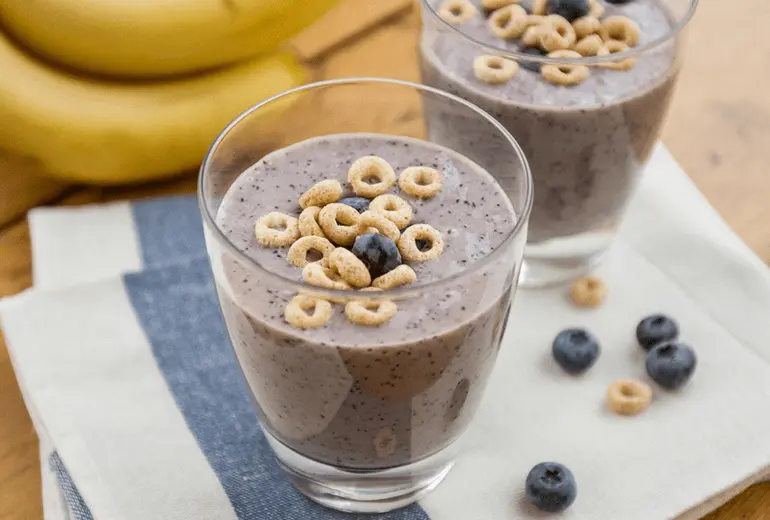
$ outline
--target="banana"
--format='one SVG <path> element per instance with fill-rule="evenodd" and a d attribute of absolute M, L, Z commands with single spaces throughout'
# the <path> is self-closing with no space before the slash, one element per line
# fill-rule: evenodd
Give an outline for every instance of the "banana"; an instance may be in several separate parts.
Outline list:
<path fill-rule="evenodd" d="M 0 0 L 0 23 L 16 39 L 36 53 L 63 66 L 101 76 L 140 78 L 152 78 L 189 73 L 237 62 L 250 57 L 273 52 L 288 39 L 326 12 L 338 0 Z"/>
<path fill-rule="evenodd" d="M 0 149 L 36 160 L 44 172 L 69 180 L 88 183 L 121 184 L 160 178 L 198 167 L 209 146 L 229 121 L 248 107 L 269 96 L 301 84 L 306 73 L 291 54 L 283 53 L 215 71 L 201 76 L 166 82 L 123 84 L 75 77 L 49 67 L 30 58 L 0 32 L 0 68 L 3 72 L 0 84 Z"/>

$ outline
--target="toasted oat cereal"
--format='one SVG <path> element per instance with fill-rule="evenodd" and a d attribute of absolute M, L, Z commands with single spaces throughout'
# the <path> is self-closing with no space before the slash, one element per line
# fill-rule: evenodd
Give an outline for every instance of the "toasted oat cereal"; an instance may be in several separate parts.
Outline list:
<path fill-rule="evenodd" d="M 596 17 L 590 15 L 581 17 L 573 21 L 572 25 L 579 40 L 587 36 L 595 34 L 599 31 L 601 24 L 600 20 Z"/>
<path fill-rule="evenodd" d="M 578 306 L 585 307 L 597 307 L 604 301 L 606 294 L 606 288 L 604 283 L 597 277 L 588 276 L 581 278 L 574 282 L 571 288 L 570 293 L 572 301 Z"/>
<path fill-rule="evenodd" d="M 435 259 L 443 253 L 444 245 L 443 239 L 440 232 L 431 226 L 426 224 L 416 224 L 404 230 L 397 244 L 400 254 L 404 260 L 412 262 L 422 262 Z M 416 242 L 419 240 L 425 242 L 428 249 L 422 251 Z"/>
<path fill-rule="evenodd" d="M 483 82 L 490 84 L 503 84 L 515 76 L 519 69 L 519 65 L 515 61 L 497 56 L 488 55 L 484 55 L 476 58 L 473 65 L 474 75 Z M 401 191 L 406 191 L 403 187 Z M 424 199 L 430 197 L 420 197 Z M 401 185 L 401 181 L 399 181 L 399 186 Z M 409 193 L 415 196 L 413 193 Z"/>
<path fill-rule="evenodd" d="M 302 211 L 299 217 L 298 222 L 299 231 L 301 236 L 316 236 L 326 238 L 326 236 L 318 223 L 318 217 L 322 207 L 314 206 L 310 206 Z"/>
<path fill-rule="evenodd" d="M 630 47 L 625 43 L 615 40 L 609 40 L 604 42 L 602 46 L 597 53 L 598 56 L 608 56 L 612 54 L 624 52 L 630 50 Z M 624 59 L 604 62 L 599 64 L 600 67 L 616 70 L 628 70 L 634 67 L 636 60 L 632 57 Z"/>
<path fill-rule="evenodd" d="M 524 8 L 519 5 L 512 4 L 496 10 L 491 14 L 488 20 L 488 25 L 492 34 L 500 38 L 508 39 L 519 38 L 528 27 L 527 18 L 528 20 L 528 14 Z"/>
<path fill-rule="evenodd" d="M 383 324 L 397 314 L 397 306 L 394 302 L 387 300 L 380 300 L 368 299 L 366 300 L 356 300 L 348 302 L 345 306 L 345 314 L 349 321 L 356 324 L 370 326 L 375 326 Z"/>
<path fill-rule="evenodd" d="M 588 15 L 597 18 L 601 18 L 605 11 L 604 5 L 598 0 L 589 0 L 589 11 Z"/>
<path fill-rule="evenodd" d="M 625 16 L 610 16 L 601 21 L 599 33 L 603 41 L 616 40 L 626 44 L 630 47 L 637 45 L 640 37 L 640 28 L 633 20 Z"/>
<path fill-rule="evenodd" d="M 312 296 L 304 294 L 299 294 L 292 299 L 286 307 L 284 315 L 287 322 L 295 327 L 303 329 L 317 328 L 323 326 L 331 319 L 333 312 L 331 303 L 322 299 Z"/>
<path fill-rule="evenodd" d="M 397 443 L 396 436 L 392 429 L 389 427 L 383 427 L 377 433 L 373 441 L 376 454 L 378 458 L 384 458 L 392 455 L 395 451 Z"/>
<path fill-rule="evenodd" d="M 616 414 L 629 416 L 639 414 L 650 406 L 652 399 L 652 390 L 648 384 L 640 380 L 630 379 L 613 381 L 608 388 L 607 393 L 607 406 Z"/>
<path fill-rule="evenodd" d="M 308 261 L 308 254 L 314 251 L 322 256 L 318 261 L 328 260 L 329 256 L 334 249 L 334 245 L 325 238 L 314 236 L 306 236 L 300 238 L 293 243 L 288 252 L 287 259 L 293 265 L 300 268 L 304 268 L 311 261 Z"/>
<path fill-rule="evenodd" d="M 522 37 L 522 43 L 527 47 L 539 47 L 540 43 L 540 33 L 541 25 L 534 25 L 529 27 L 528 27 Z"/>
<path fill-rule="evenodd" d="M 259 244 L 265 247 L 283 247 L 288 246 L 297 240 L 300 236 L 297 219 L 280 212 L 271 212 L 257 219 L 255 227 L 255 232 L 256 238 Z"/>
<path fill-rule="evenodd" d="M 393 288 L 412 283 L 417 279 L 416 274 L 412 268 L 407 265 L 403 264 L 372 281 L 372 286 L 375 288 L 384 290 Z"/>
<path fill-rule="evenodd" d="M 540 40 L 540 47 L 544 50 L 548 52 L 567 49 L 574 44 L 577 38 L 575 31 L 571 24 L 564 18 L 558 15 L 548 15 L 545 23 L 541 25 L 538 33 Z"/>
<path fill-rule="evenodd" d="M 359 225 L 360 215 L 357 210 L 348 205 L 337 203 L 332 203 L 321 209 L 318 219 L 321 228 L 328 239 L 335 244 L 345 246 L 352 245 L 359 233 L 360 226 Z"/>
<path fill-rule="evenodd" d="M 299 199 L 299 204 L 301 208 L 305 209 L 309 207 L 316 206 L 322 207 L 330 203 L 335 202 L 340 199 L 343 193 L 343 189 L 339 181 L 332 179 L 328 179 L 319 182 L 314 185 L 303 194 Z"/>
<path fill-rule="evenodd" d="M 384 193 L 394 185 L 396 179 L 395 172 L 388 162 L 381 158 L 376 156 L 365 156 L 355 161 L 350 168 L 348 172 L 348 179 L 356 195 L 368 198 L 373 198 Z M 371 180 L 375 182 L 367 182 Z"/>
<path fill-rule="evenodd" d="M 422 166 L 416 167 L 409 167 L 402 171 L 398 179 L 398 185 L 400 190 L 412 196 L 423 199 L 427 199 L 433 197 L 442 189 L 443 183 L 443 179 L 441 174 L 437 169 Z M 517 70 L 519 65 L 510 60 L 506 60 L 516 65 Z"/>
<path fill-rule="evenodd" d="M 370 210 L 368 210 L 361 214 L 359 219 L 360 225 L 364 229 L 364 233 L 378 232 L 394 242 L 396 242 L 400 236 L 400 231 L 396 225 L 382 214 Z"/>
<path fill-rule="evenodd" d="M 358 288 L 368 287 L 371 283 L 371 276 L 367 268 L 363 262 L 350 251 L 344 248 L 335 248 L 329 257 L 329 264 L 340 276 L 343 280 L 353 287 Z"/>
<path fill-rule="evenodd" d="M 595 56 L 603 49 L 603 43 L 600 36 L 596 34 L 592 34 L 585 37 L 580 40 L 573 46 L 573 50 L 584 56 Z"/>
<path fill-rule="evenodd" d="M 320 262 L 313 262 L 306 265 L 303 269 L 302 275 L 305 282 L 312 285 L 328 289 L 343 290 L 347 290 L 351 288 L 349 284 L 340 278 L 339 274 L 332 268 L 323 266 Z"/>
<path fill-rule="evenodd" d="M 541 73 L 545 79 L 554 84 L 568 86 L 578 84 L 587 79 L 590 73 L 589 68 L 583 65 L 564 63 L 566 64 L 544 64 L 541 68 Z M 560 50 L 549 53 L 547 57 L 560 58 L 580 58 L 581 56 L 578 52 L 569 50 Z"/>
<path fill-rule="evenodd" d="M 532 5 L 532 15 L 539 15 L 543 16 L 547 14 L 548 10 L 548 0 L 533 0 Z"/>
<path fill-rule="evenodd" d="M 458 25 L 466 22 L 474 17 L 478 12 L 475 6 L 467 0 L 446 0 L 440 7 L 438 11 L 439 16 L 450 24 Z"/>
<path fill-rule="evenodd" d="M 413 212 L 411 207 L 404 199 L 392 194 L 385 194 L 377 197 L 370 203 L 369 210 L 374 211 L 383 215 L 397 226 L 400 231 L 408 225 L 412 218 Z"/>

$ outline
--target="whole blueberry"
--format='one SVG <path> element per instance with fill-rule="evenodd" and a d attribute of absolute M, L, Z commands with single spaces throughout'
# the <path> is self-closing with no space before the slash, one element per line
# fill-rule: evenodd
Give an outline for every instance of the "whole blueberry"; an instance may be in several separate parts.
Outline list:
<path fill-rule="evenodd" d="M 533 72 L 539 73 L 541 68 L 541 63 L 522 59 L 520 62 L 520 66 L 524 68 Z M 536 56 L 544 56 L 547 54 L 538 48 L 532 47 L 528 47 L 521 50 L 520 53 Z"/>
<path fill-rule="evenodd" d="M 648 374 L 657 384 L 666 389 L 673 390 L 681 387 L 690 379 L 696 367 L 697 361 L 695 353 L 692 348 L 675 340 L 671 340 L 657 345 L 649 351 L 646 361 L 646 369 Z"/>
<path fill-rule="evenodd" d="M 571 471 L 561 464 L 550 462 L 546 462 L 535 465 L 527 476 L 525 486 L 525 495 L 527 500 L 540 510 L 548 512 L 560 512 L 565 510 L 575 501 L 577 494 L 577 487 L 575 479 Z"/>
<path fill-rule="evenodd" d="M 376 278 L 392 270 L 401 265 L 402 261 L 399 251 L 396 245 L 393 241 L 381 234 L 377 233 L 367 233 L 357 237 L 351 250 L 355 256 L 361 260 L 369 271 L 372 278 Z"/>
<path fill-rule="evenodd" d="M 673 319 L 661 314 L 656 314 L 647 317 L 640 321 L 636 329 L 636 336 L 639 343 L 642 347 L 648 350 L 659 343 L 677 338 L 679 333 L 678 325 Z"/>
<path fill-rule="evenodd" d="M 577 328 L 572 328 L 561 331 L 555 338 L 552 345 L 552 352 L 554 357 L 557 362 L 565 371 L 575 374 L 583 372 L 592 366 L 598 358 L 600 351 L 599 344 L 595 337 L 585 330 Z"/>
<path fill-rule="evenodd" d="M 562 16 L 571 22 L 576 19 L 587 15 L 589 11 L 589 4 L 588 0 L 548 0 L 548 10 L 549 14 L 554 14 Z"/>
<path fill-rule="evenodd" d="M 369 209 L 370 200 L 366 198 L 360 197 L 348 197 L 339 200 L 338 203 L 347 205 L 356 209 L 359 213 L 363 213 L 365 211 Z"/>

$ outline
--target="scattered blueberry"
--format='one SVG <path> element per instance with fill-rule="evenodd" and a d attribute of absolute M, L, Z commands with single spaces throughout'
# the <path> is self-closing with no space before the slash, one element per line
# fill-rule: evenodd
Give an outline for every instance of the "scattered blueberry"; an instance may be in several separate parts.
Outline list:
<path fill-rule="evenodd" d="M 571 22 L 576 19 L 587 15 L 589 11 L 589 4 L 588 0 L 548 0 L 548 10 L 549 14 L 553 14 L 560 15 Z"/>
<path fill-rule="evenodd" d="M 360 197 L 348 197 L 348 198 L 339 199 L 338 203 L 344 204 L 354 208 L 361 214 L 369 208 L 370 200 L 366 198 Z"/>
<path fill-rule="evenodd" d="M 541 63 L 528 60 L 524 59 L 520 61 L 520 66 L 524 68 L 533 72 L 539 73 L 541 68 Z M 520 51 L 521 53 L 536 56 L 545 56 L 546 53 L 538 48 L 532 47 L 527 47 Z"/>
<path fill-rule="evenodd" d="M 571 328 L 562 331 L 555 338 L 552 345 L 552 352 L 555 359 L 562 368 L 567 372 L 575 374 L 583 372 L 592 366 L 596 361 L 599 355 L 600 349 L 598 341 L 590 333 L 583 329 L 575 328 Z"/>
<path fill-rule="evenodd" d="M 402 261 L 399 251 L 395 243 L 383 235 L 378 233 L 367 233 L 357 237 L 351 250 L 355 256 L 361 260 L 366 266 L 370 273 L 372 278 L 376 278 L 392 270 L 401 265 Z"/>
<path fill-rule="evenodd" d="M 636 329 L 636 336 L 640 345 L 647 350 L 662 342 L 672 340 L 677 338 L 679 333 L 678 325 L 673 319 L 661 314 L 656 314 L 647 317 L 640 321 Z"/>
<path fill-rule="evenodd" d="M 650 350 L 647 356 L 646 367 L 648 374 L 657 384 L 666 389 L 673 390 L 683 386 L 691 377 L 696 367 L 697 362 L 695 353 L 692 348 L 676 341 L 672 340 L 657 345 Z"/>
<path fill-rule="evenodd" d="M 575 479 L 570 470 L 561 464 L 549 462 L 544 462 L 533 467 L 526 478 L 525 493 L 527 500 L 540 510 L 548 512 L 560 512 L 565 510 L 575 501 L 577 494 L 577 487 Z"/>

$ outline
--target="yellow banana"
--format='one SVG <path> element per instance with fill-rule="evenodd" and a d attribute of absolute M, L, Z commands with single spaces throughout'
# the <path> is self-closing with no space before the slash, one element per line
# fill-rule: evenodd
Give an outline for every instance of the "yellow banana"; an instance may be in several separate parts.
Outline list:
<path fill-rule="evenodd" d="M 200 76 L 167 82 L 124 84 L 75 77 L 51 68 L 29 57 L 0 32 L 0 149 L 35 159 L 45 172 L 69 180 L 91 183 L 118 184 L 159 178 L 198 166 L 211 143 L 228 122 L 242 111 L 266 97 L 301 84 L 304 79 L 304 71 L 290 54 L 284 53 L 222 69 Z"/>
<path fill-rule="evenodd" d="M 50 60 L 67 67 L 97 75 L 142 78 L 167 76 L 198 71 L 220 66 L 274 51 L 291 36 L 303 29 L 328 10 L 338 0 L 0 0 L 0 24 L 21 43 Z"/>

